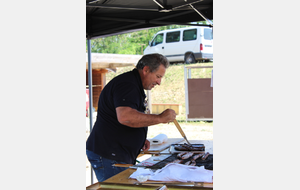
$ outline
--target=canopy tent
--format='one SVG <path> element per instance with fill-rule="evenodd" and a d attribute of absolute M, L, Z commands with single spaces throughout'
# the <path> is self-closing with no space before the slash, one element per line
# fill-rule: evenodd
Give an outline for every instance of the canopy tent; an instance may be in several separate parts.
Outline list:
<path fill-rule="evenodd" d="M 191 24 L 191 22 L 203 21 L 207 21 L 212 28 L 213 24 L 210 20 L 213 20 L 213 0 L 86 0 L 86 38 L 88 42 L 88 76 L 90 96 L 89 99 L 92 100 L 92 75 L 91 68 L 92 68 L 90 40 L 96 38 L 110 36 L 156 27 L 175 24 L 180 25 L 192 25 L 201 26 L 201 24 Z M 90 127 L 92 130 L 92 113 L 90 110 Z M 92 109 L 92 102 L 90 102 L 89 108 Z M 93 176 L 92 178 L 92 184 L 93 182 Z"/>
<path fill-rule="evenodd" d="M 86 38 L 89 39 L 114 35 L 131 32 L 137 30 L 174 24 L 183 25 L 198 25 L 196 24 L 190 24 L 190 22 L 202 21 L 206 20 L 208 21 L 213 19 L 213 0 L 125 0 L 86 0 Z"/>

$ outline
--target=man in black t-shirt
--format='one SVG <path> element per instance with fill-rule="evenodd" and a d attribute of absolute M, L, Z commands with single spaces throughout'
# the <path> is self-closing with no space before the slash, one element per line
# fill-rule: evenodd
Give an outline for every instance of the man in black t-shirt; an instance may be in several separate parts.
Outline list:
<path fill-rule="evenodd" d="M 100 95 L 98 103 L 97 119 L 86 143 L 86 153 L 99 182 L 101 182 L 128 168 L 111 166 L 116 163 L 129 164 L 135 164 L 137 157 L 141 150 L 147 151 L 150 147 L 150 142 L 146 139 L 147 135 L 148 126 L 164 123 L 172 122 L 176 118 L 176 114 L 174 110 L 168 109 L 159 114 L 151 114 L 147 113 L 146 96 L 144 90 L 150 90 L 156 85 L 160 85 L 162 77 L 164 76 L 169 64 L 168 60 L 163 55 L 157 54 L 149 54 L 142 57 L 139 61 L 134 70 L 121 74 L 113 79 L 105 86 Z"/>

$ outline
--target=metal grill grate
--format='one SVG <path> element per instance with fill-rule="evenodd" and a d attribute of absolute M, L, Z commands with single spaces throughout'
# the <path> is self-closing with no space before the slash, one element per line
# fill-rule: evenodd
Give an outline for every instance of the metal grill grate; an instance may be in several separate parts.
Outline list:
<path fill-rule="evenodd" d="M 171 162 L 177 159 L 178 159 L 177 154 L 178 153 L 175 153 L 165 159 L 157 163 L 152 166 L 147 166 L 147 168 L 152 169 L 159 169 L 163 168 L 166 164 Z M 196 161 L 196 166 L 204 166 L 204 168 L 209 170 L 213 170 L 213 154 L 210 154 L 205 161 L 200 158 L 199 157 Z M 184 160 L 183 164 L 188 161 L 192 159 L 192 157 L 189 158 Z"/>

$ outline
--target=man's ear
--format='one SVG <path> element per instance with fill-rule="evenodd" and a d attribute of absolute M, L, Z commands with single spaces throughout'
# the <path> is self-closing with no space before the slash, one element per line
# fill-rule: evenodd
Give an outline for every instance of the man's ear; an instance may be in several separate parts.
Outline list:
<path fill-rule="evenodd" d="M 144 66 L 143 71 L 143 73 L 144 75 L 150 72 L 149 66 Z"/>

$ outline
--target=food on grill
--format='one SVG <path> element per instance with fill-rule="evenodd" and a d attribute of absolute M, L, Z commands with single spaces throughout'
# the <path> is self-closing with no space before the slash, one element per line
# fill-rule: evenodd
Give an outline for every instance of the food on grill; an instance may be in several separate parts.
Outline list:
<path fill-rule="evenodd" d="M 185 160 L 191 157 L 193 157 L 190 160 L 185 162 L 184 164 L 187 165 L 195 166 L 196 164 L 196 160 L 201 157 L 202 160 L 204 160 L 209 156 L 209 152 L 208 151 L 205 155 L 204 153 L 194 155 L 194 153 L 192 152 L 182 152 L 177 154 L 177 158 L 180 158 L 175 160 L 172 162 L 168 162 L 171 163 L 183 163 L 183 160 Z"/>
<path fill-rule="evenodd" d="M 182 160 L 176 159 L 178 160 L 175 160 L 171 163 L 182 163 L 184 161 Z"/>
<path fill-rule="evenodd" d="M 175 153 L 170 156 L 157 163 L 152 166 L 147 166 L 147 168 L 154 169 L 160 169 L 164 167 L 168 164 L 171 163 L 186 164 L 187 166 L 191 166 L 195 167 L 196 166 L 197 166 L 199 167 L 204 166 L 204 168 L 209 170 L 213 170 L 213 154 L 208 154 L 207 152 L 207 158 L 204 160 L 200 159 L 206 154 L 202 152 L 202 156 L 195 160 L 193 160 L 194 156 L 200 155 L 197 153 L 198 154 L 193 153 L 195 154 L 189 158 L 184 160 L 177 157 L 178 153 Z M 194 166 L 194 164 L 196 163 L 196 165 Z M 191 161 L 196 161 L 194 162 Z"/>
<path fill-rule="evenodd" d="M 203 155 L 201 159 L 204 160 L 209 156 L 209 152 L 208 152 L 204 155 Z"/>
<path fill-rule="evenodd" d="M 183 159 L 187 159 L 191 157 L 191 155 L 192 157 L 194 153 L 192 152 L 180 152 L 182 153 L 178 153 L 177 156 L 178 158 Z"/>
<path fill-rule="evenodd" d="M 195 160 L 194 161 L 203 156 L 205 154 L 203 153 L 199 154 L 197 154 L 193 156 L 191 160 Z"/>
<path fill-rule="evenodd" d="M 186 163 L 185 161 L 185 165 L 190 165 L 191 161 L 187 161 Z"/>
<path fill-rule="evenodd" d="M 190 161 L 192 162 L 188 165 L 192 166 L 195 166 L 196 165 L 196 161 L 192 160 L 194 161 Z"/>
<path fill-rule="evenodd" d="M 195 145 L 190 145 L 186 143 L 182 144 L 180 144 L 174 145 L 175 150 L 184 151 L 203 151 L 204 149 L 204 147 L 203 146 Z"/>
<path fill-rule="evenodd" d="M 166 165 L 172 163 L 179 163 L 179 164 L 183 162 L 183 160 L 177 159 L 171 162 L 166 163 Z"/>
<path fill-rule="evenodd" d="M 192 160 L 190 160 L 184 163 L 185 165 L 194 166 L 196 165 L 196 161 Z"/>
<path fill-rule="evenodd" d="M 181 158 L 183 155 L 187 153 L 188 152 L 180 152 L 182 153 L 178 153 L 177 156 L 179 158 Z"/>
<path fill-rule="evenodd" d="M 175 150 L 183 151 L 187 151 L 187 148 L 186 148 L 181 145 L 176 145 L 174 146 Z"/>
<path fill-rule="evenodd" d="M 191 157 L 191 155 L 192 157 L 194 153 L 192 152 L 188 152 L 180 157 L 182 158 L 180 159 L 187 159 Z"/>
<path fill-rule="evenodd" d="M 182 145 L 181 146 L 183 147 L 187 149 L 187 150 L 191 150 L 193 148 L 192 145 L 189 145 L 185 143 Z"/>

